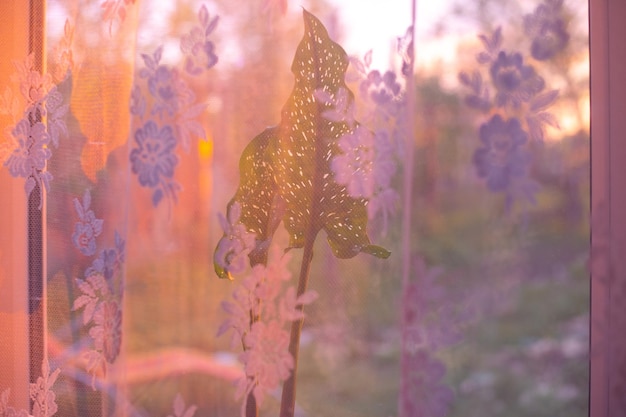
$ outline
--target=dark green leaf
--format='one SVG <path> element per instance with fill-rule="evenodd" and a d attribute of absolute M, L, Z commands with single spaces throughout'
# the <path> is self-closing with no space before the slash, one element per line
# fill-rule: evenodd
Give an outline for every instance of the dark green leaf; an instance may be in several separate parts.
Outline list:
<path fill-rule="evenodd" d="M 350 258 L 362 251 L 385 259 L 390 253 L 379 247 L 371 245 L 366 231 L 367 225 L 366 199 L 350 197 L 345 186 L 337 183 L 330 167 L 332 159 L 341 153 L 336 141 L 345 134 L 353 132 L 359 123 L 327 120 L 322 114 L 330 105 L 317 101 L 314 94 L 318 89 L 335 97 L 340 89 L 348 90 L 349 104 L 353 103 L 354 97 L 345 84 L 344 78 L 348 63 L 348 56 L 341 47 L 330 39 L 326 30 L 319 20 L 304 10 L 305 32 L 296 52 L 292 67 L 295 78 L 294 89 L 282 110 L 280 124 L 261 133 L 245 149 L 240 162 L 241 183 L 230 205 L 237 200 L 242 206 L 241 222 L 257 236 L 257 248 L 251 254 L 251 263 L 264 262 L 272 235 L 282 219 L 290 237 L 289 248 L 302 248 L 307 239 L 314 239 L 320 230 L 324 230 L 334 254 L 341 258 Z"/>

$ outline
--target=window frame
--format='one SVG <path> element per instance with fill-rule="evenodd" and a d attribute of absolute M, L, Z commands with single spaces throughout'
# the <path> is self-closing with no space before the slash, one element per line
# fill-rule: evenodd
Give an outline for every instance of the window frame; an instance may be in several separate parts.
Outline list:
<path fill-rule="evenodd" d="M 623 394 L 624 372 L 619 370 L 626 365 L 626 337 L 622 336 L 624 320 L 622 316 L 626 299 L 626 262 L 623 240 L 626 230 L 626 196 L 621 179 L 626 178 L 626 143 L 623 136 L 626 131 L 626 119 L 623 114 L 626 106 L 626 49 L 621 41 L 626 39 L 626 3 L 621 0 L 590 0 L 589 8 L 590 61 L 591 141 L 591 247 L 590 366 L 590 396 L 589 415 L 593 417 L 617 417 L 626 415 L 626 401 Z"/>

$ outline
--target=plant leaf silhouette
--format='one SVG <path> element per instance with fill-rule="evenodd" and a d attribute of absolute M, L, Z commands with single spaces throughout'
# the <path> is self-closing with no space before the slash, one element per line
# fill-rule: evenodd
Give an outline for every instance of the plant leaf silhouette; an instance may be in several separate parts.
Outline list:
<path fill-rule="evenodd" d="M 336 182 L 331 167 L 331 160 L 342 152 L 337 143 L 339 138 L 354 131 L 359 124 L 348 121 L 330 121 L 321 114 L 330 108 L 329 104 L 316 101 L 314 93 L 320 89 L 334 97 L 342 88 L 348 91 L 350 105 L 355 97 L 345 84 L 344 78 L 349 61 L 346 53 L 341 46 L 331 40 L 326 29 L 315 16 L 303 9 L 305 33 L 297 49 L 291 68 L 296 83 L 282 110 L 280 125 L 267 129 L 253 139 L 244 151 L 240 160 L 240 185 L 228 207 L 237 202 L 241 205 L 242 213 L 240 220 L 248 230 L 256 234 L 257 241 L 256 248 L 249 254 L 252 265 L 266 260 L 268 244 L 282 219 L 289 236 L 289 248 L 303 248 L 307 239 L 314 240 L 320 230 L 324 230 L 334 255 L 340 258 L 351 258 L 362 251 L 384 259 L 391 254 L 385 249 L 371 244 L 367 232 L 367 199 L 350 197 L 345 186 Z M 230 278 L 227 265 L 220 265 L 216 258 L 215 271 L 222 278 Z"/>

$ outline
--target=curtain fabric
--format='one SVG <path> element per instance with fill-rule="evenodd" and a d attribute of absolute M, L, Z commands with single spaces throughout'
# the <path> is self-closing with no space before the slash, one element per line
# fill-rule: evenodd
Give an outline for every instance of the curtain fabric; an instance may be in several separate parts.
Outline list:
<path fill-rule="evenodd" d="M 27 416 L 354 416 L 569 415 L 586 415 L 588 368 L 589 136 L 586 7 L 563 0 L 454 3 L 437 8 L 408 1 L 386 6 L 358 2 L 265 0 L 253 1 L 48 0 L 46 4 L 2 4 L 0 17 L 6 30 L 1 67 L 0 222 L 5 233 L 0 248 L 0 354 L 9 359 L 0 364 L 0 417 Z"/>

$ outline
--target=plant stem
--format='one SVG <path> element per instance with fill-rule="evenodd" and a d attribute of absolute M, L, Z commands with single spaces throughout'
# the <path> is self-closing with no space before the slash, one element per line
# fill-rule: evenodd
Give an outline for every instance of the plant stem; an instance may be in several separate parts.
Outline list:
<path fill-rule="evenodd" d="M 296 387 L 296 377 L 298 364 L 298 360 L 300 339 L 304 318 L 292 322 L 290 338 L 289 351 L 294 360 L 294 367 L 291 375 L 284 383 L 282 392 L 281 401 L 280 417 L 293 417 L 295 409 Z M 315 239 L 315 234 L 309 233 L 305 243 L 299 278 L 297 293 L 297 297 L 300 297 L 306 290 L 309 278 L 311 262 L 313 257 L 313 246 Z M 296 306 L 299 311 L 303 311 L 303 305 Z"/>

